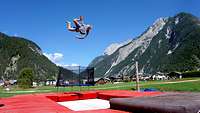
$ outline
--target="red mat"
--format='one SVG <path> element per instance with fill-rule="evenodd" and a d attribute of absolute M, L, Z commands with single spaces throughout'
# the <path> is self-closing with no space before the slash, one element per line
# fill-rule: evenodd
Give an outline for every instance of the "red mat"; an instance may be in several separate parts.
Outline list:
<path fill-rule="evenodd" d="M 159 92 L 140 92 L 132 91 L 120 90 L 116 90 L 114 91 L 105 91 L 101 92 L 101 90 L 98 94 L 98 98 L 108 100 L 112 98 L 122 98 L 135 97 L 150 96 L 159 95 L 163 93 Z"/>
<path fill-rule="evenodd" d="M 129 113 L 131 112 L 122 111 L 110 109 L 102 109 L 100 110 L 93 110 L 79 111 L 72 111 L 69 113 Z"/>
<path fill-rule="evenodd" d="M 67 111 L 71 111 L 71 110 L 67 108 L 57 104 L 57 103 L 48 99 L 44 96 L 32 95 L 19 95 L 21 96 L 17 96 L 9 98 L 1 99 L 1 101 L 0 102 L 6 105 L 0 108 L 0 113 L 26 113 L 24 112 L 31 113 L 66 113 Z"/>
<path fill-rule="evenodd" d="M 76 94 L 56 94 L 58 95 L 45 96 L 48 98 L 56 102 L 70 101 L 77 100 L 79 99 L 79 96 Z"/>
<path fill-rule="evenodd" d="M 20 95 L 8 98 L 4 98 L 0 99 L 0 103 L 5 105 L 2 107 L 0 107 L 0 113 L 25 113 L 23 112 L 32 113 L 71 113 L 69 112 L 76 113 L 73 111 L 67 108 L 56 103 L 58 101 L 65 101 L 83 99 L 98 98 L 103 99 L 107 99 L 107 100 L 111 98 L 128 97 L 148 96 L 158 95 L 162 93 L 158 92 L 137 92 L 131 91 L 117 90 L 113 90 L 111 91 L 95 91 L 81 92 L 77 92 L 61 94 L 54 93 L 38 94 L 34 94 Z M 103 113 L 127 113 L 127 112 L 115 110 L 107 109 L 103 109 L 105 110 L 100 110 L 82 111 L 76 112 L 77 113 Z"/>
<path fill-rule="evenodd" d="M 97 98 L 98 94 L 97 96 L 97 92 L 89 91 L 91 92 L 83 92 L 77 93 L 79 97 L 80 100 L 89 99 Z"/>

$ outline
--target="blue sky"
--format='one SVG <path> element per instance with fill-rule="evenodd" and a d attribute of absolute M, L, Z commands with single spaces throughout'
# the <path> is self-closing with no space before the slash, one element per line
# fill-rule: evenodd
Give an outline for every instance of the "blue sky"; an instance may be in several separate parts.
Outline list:
<path fill-rule="evenodd" d="M 159 17 L 164 17 L 173 16 L 180 12 L 188 12 L 200 17 L 200 6 L 199 8 L 200 1 L 196 0 L 0 0 L 1 5 L 0 10 L 1 17 L 0 18 L 0 32 L 3 32 L 9 35 L 14 35 L 24 37 L 37 43 L 45 53 L 55 60 L 54 62 L 64 65 L 65 64 L 79 64 L 85 66 L 90 63 L 92 59 L 99 55 L 103 54 L 105 48 L 112 43 L 121 42 L 125 41 L 129 39 L 134 38 L 139 35 Z M 65 27 L 65 21 L 68 20 L 72 22 L 73 18 L 80 16 L 78 15 L 83 15 L 86 23 L 93 24 L 93 29 L 87 38 L 83 40 L 79 40 L 74 37 L 76 33 L 68 32 Z"/>

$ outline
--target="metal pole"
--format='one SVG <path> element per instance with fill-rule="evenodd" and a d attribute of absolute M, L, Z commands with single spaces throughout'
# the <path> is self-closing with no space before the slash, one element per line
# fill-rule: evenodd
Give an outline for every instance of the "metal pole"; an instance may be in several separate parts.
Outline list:
<path fill-rule="evenodd" d="M 139 82 L 138 69 L 138 63 L 137 60 L 135 66 L 136 64 L 136 90 L 139 91 L 140 91 Z"/>
<path fill-rule="evenodd" d="M 71 85 L 69 81 L 69 84 L 70 86 L 68 87 L 71 87 L 71 91 L 73 91 L 74 79 L 74 70 L 72 69 L 73 70 L 69 70 L 73 72 L 72 75 Z"/>
<path fill-rule="evenodd" d="M 79 91 L 81 91 L 80 78 L 80 68 L 81 68 L 79 64 L 79 81 L 78 79 L 79 85 Z"/>

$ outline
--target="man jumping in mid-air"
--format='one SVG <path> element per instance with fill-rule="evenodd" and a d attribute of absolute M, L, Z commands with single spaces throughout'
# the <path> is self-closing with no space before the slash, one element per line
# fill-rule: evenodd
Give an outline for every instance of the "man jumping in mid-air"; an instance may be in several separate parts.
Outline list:
<path fill-rule="evenodd" d="M 92 28 L 91 25 L 85 24 L 83 22 L 83 16 L 80 16 L 80 17 L 73 20 L 73 21 L 75 25 L 75 27 L 71 27 L 71 23 L 67 21 L 66 24 L 67 22 L 67 29 L 70 31 L 75 32 L 79 32 L 81 35 L 82 36 L 84 37 L 79 37 L 77 38 L 82 38 L 87 36 Z"/>

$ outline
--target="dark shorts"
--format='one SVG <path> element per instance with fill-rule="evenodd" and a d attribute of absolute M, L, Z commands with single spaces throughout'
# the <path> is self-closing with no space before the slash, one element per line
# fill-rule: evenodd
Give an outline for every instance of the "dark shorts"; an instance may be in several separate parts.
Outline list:
<path fill-rule="evenodd" d="M 77 32 L 81 31 L 78 29 L 82 26 L 78 24 L 77 23 L 75 27 L 73 27 L 76 31 Z"/>
<path fill-rule="evenodd" d="M 73 27 L 77 33 L 78 31 L 79 33 L 79 28 L 81 27 L 77 26 L 79 27 Z"/>

